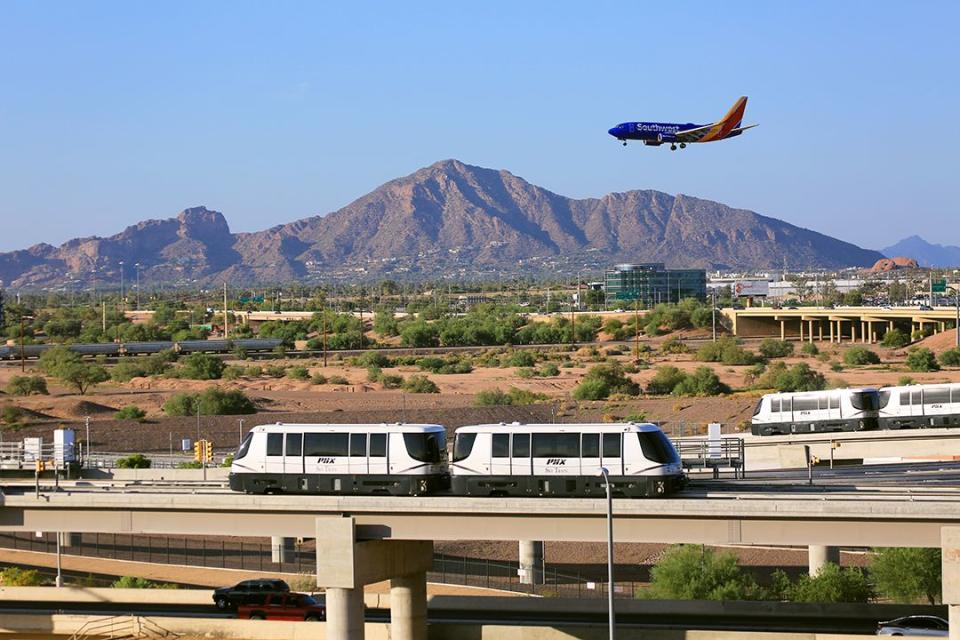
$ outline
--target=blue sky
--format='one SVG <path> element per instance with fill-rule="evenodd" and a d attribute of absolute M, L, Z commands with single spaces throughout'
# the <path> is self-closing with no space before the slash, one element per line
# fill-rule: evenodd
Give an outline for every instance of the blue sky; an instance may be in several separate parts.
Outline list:
<path fill-rule="evenodd" d="M 877 249 L 914 232 L 934 242 L 960 244 L 957 170 L 960 48 L 956 34 L 960 5 L 954 2 L 652 2 L 648 3 L 482 2 L 23 2 L 7 0 L 0 12 L 0 251 L 90 234 L 109 235 L 142 219 L 171 217 L 184 208 L 201 204 L 224 212 L 234 231 L 251 231 L 336 209 L 390 179 L 445 158 L 509 171 L 563 195 L 582 198 L 643 187 L 715 199 Z M 750 95 L 746 121 L 762 124 L 740 138 L 672 153 L 666 148 L 622 147 L 605 133 L 612 124 L 631 119 L 706 122 L 719 118 L 739 95 Z"/>

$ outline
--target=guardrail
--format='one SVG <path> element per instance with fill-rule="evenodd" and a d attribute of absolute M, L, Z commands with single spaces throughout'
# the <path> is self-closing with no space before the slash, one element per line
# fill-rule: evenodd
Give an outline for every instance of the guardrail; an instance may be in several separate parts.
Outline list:
<path fill-rule="evenodd" d="M 680 455 L 684 470 L 700 469 L 705 470 L 712 470 L 714 478 L 718 478 L 721 469 L 728 469 L 733 471 L 735 478 L 745 478 L 745 472 L 744 439 L 736 437 L 726 437 L 718 440 L 702 439 L 674 439 L 673 443 Z"/>

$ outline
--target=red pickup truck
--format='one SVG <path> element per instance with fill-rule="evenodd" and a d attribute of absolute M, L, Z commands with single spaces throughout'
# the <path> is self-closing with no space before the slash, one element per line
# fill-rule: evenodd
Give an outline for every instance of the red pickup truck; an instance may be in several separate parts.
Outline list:
<path fill-rule="evenodd" d="M 312 596 L 298 593 L 267 594 L 262 603 L 251 603 L 240 605 L 237 610 L 238 618 L 245 619 L 278 620 L 291 621 L 321 621 L 325 619 L 325 607 Z"/>

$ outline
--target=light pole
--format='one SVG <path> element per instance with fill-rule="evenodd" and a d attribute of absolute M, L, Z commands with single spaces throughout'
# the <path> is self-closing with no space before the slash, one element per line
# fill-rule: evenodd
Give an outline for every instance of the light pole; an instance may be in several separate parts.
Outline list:
<path fill-rule="evenodd" d="M 956 285 L 947 288 L 953 289 L 955 296 L 955 307 L 956 311 L 955 322 L 955 346 L 960 349 L 960 285 Z"/>
<path fill-rule="evenodd" d="M 141 263 L 135 263 L 136 271 L 136 310 L 139 311 L 140 309 L 140 275 Z"/>
<path fill-rule="evenodd" d="M 716 290 L 715 287 L 712 291 L 712 341 L 716 342 L 717 337 L 716 336 Z"/>
<path fill-rule="evenodd" d="M 21 372 L 25 372 L 25 361 L 24 338 L 24 320 L 28 318 L 32 320 L 33 316 L 26 315 L 21 312 L 19 323 L 19 346 L 21 365 Z"/>
<path fill-rule="evenodd" d="M 123 270 L 124 261 L 119 261 L 120 271 L 120 280 L 121 288 L 120 292 L 121 306 L 121 311 L 125 313 L 124 276 L 124 268 Z"/>
<path fill-rule="evenodd" d="M 239 432 L 238 443 L 242 443 L 243 437 L 243 418 L 239 418 Z"/>
<path fill-rule="evenodd" d="M 91 450 L 90 437 L 90 416 L 85 416 L 85 428 L 86 450 L 86 456 L 89 461 L 90 459 Z M 89 466 L 88 464 L 84 466 Z"/>
<path fill-rule="evenodd" d="M 614 588 L 613 565 L 613 522 L 611 486 L 609 478 L 609 470 L 605 467 L 600 467 L 600 473 L 604 479 L 605 485 L 607 505 L 607 554 L 608 576 L 608 618 L 609 640 L 615 640 Z"/>

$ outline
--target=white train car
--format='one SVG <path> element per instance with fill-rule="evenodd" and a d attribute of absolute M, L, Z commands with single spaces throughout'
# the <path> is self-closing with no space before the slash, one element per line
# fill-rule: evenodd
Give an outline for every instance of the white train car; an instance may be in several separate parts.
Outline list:
<path fill-rule="evenodd" d="M 545 424 L 523 425 L 515 423 L 472 426 L 457 428 L 450 470 L 453 494 L 468 496 L 573 496 L 596 497 L 605 495 L 604 482 L 600 474 L 601 466 L 608 469 L 615 495 L 630 497 L 664 496 L 682 488 L 685 482 L 680 457 L 669 439 L 653 424 Z"/>
<path fill-rule="evenodd" d="M 960 427 L 960 383 L 948 383 L 946 384 L 925 384 L 905 386 L 884 387 L 879 390 L 879 415 L 880 427 L 884 429 L 928 428 L 937 427 Z"/>
<path fill-rule="evenodd" d="M 752 419 L 752 434 L 761 436 L 829 432 L 872 430 L 878 429 L 879 393 L 874 388 L 856 388 L 809 392 L 765 394 L 757 404 Z"/>
<path fill-rule="evenodd" d="M 234 458 L 229 477 L 231 489 L 248 493 L 294 493 L 362 495 L 366 494 L 421 495 L 448 488 L 449 477 L 446 467 L 446 436 L 444 426 L 417 424 L 277 424 L 255 426 L 243 440 Z"/>

